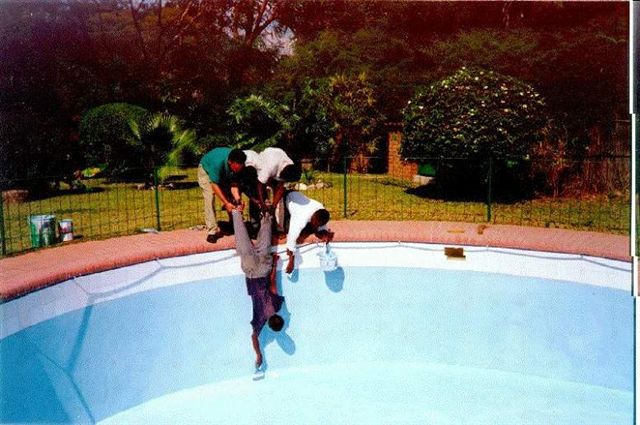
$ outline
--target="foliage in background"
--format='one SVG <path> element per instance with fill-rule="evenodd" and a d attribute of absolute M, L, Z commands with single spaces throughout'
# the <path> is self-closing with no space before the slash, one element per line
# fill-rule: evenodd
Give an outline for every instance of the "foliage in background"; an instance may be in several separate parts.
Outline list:
<path fill-rule="evenodd" d="M 202 156 L 211 150 L 217 147 L 227 147 L 233 145 L 233 140 L 225 134 L 211 134 L 198 138 L 192 156 L 188 152 L 184 155 L 189 159 L 184 162 L 192 165 L 197 166 Z"/>
<path fill-rule="evenodd" d="M 78 136 L 79 117 L 93 105 L 124 102 L 178 116 L 199 133 L 199 150 L 221 144 L 233 144 L 227 112 L 234 99 L 258 92 L 288 107 L 299 119 L 281 146 L 298 154 L 316 156 L 329 150 L 332 120 L 307 91 L 305 82 L 312 79 L 314 92 L 331 76 L 367 74 L 377 108 L 391 125 L 400 122 L 402 109 L 415 87 L 439 80 L 463 66 L 480 66 L 534 85 L 547 102 L 550 114 L 566 133 L 566 155 L 584 158 L 585 164 L 572 166 L 570 185 L 601 192 L 612 186 L 600 172 L 593 172 L 586 158 L 592 155 L 629 155 L 629 145 L 622 121 L 628 119 L 627 67 L 629 3 L 623 2 L 395 2 L 327 0 L 240 0 L 220 1 L 94 0 L 42 2 L 0 1 L 0 133 L 0 179 L 15 179 L 52 174 L 66 174 L 86 167 Z M 383 135 L 385 127 L 378 126 L 375 135 Z M 619 171 L 610 182 L 621 182 Z"/>
<path fill-rule="evenodd" d="M 90 110 L 84 114 L 80 122 L 79 130 L 80 134 L 80 142 L 84 155 L 84 159 L 87 166 L 101 166 L 109 175 L 116 176 L 121 175 L 131 169 L 140 167 L 144 159 L 138 156 L 142 141 L 136 138 L 129 123 L 134 122 L 139 126 L 143 126 L 145 121 L 150 119 L 150 112 L 139 106 L 123 103 L 113 103 L 99 106 Z"/>
<path fill-rule="evenodd" d="M 509 75 L 534 85 L 545 100 L 549 114 L 566 132 L 566 153 L 573 157 L 594 154 L 594 149 L 600 149 L 589 132 L 604 131 L 610 138 L 614 121 L 627 117 L 626 107 L 621 100 L 626 97 L 627 77 L 625 70 L 626 66 L 627 36 L 620 18 L 603 16 L 592 21 L 576 25 L 572 28 L 545 32 L 532 28 L 522 28 L 505 31 L 501 29 L 480 29 L 465 31 L 453 37 L 438 41 L 424 50 L 442 70 L 458 68 L 465 65 L 481 67 Z"/>
<path fill-rule="evenodd" d="M 162 181 L 172 173 L 176 172 L 179 167 L 184 165 L 184 156 L 189 153 L 193 153 L 197 148 L 197 140 L 194 130 L 183 130 L 177 117 L 164 114 L 157 113 L 141 123 L 134 120 L 128 121 L 135 141 L 135 155 L 147 176 L 151 175 L 154 169 L 158 168 L 158 178 Z"/>
<path fill-rule="evenodd" d="M 474 186 L 487 171 L 474 168 L 474 162 L 490 158 L 498 160 L 497 164 L 505 164 L 506 168 L 514 168 L 517 163 L 500 160 L 525 161 L 532 151 L 534 144 L 542 139 L 542 131 L 548 120 L 543 99 L 533 87 L 516 79 L 479 68 L 467 68 L 463 67 L 454 74 L 418 91 L 408 103 L 404 111 L 404 136 L 402 140 L 401 153 L 404 158 L 453 158 L 470 160 L 454 169 L 448 167 L 438 169 L 437 182 L 460 189 L 467 187 L 470 191 L 478 192 Z M 514 170 L 514 175 L 521 174 L 526 170 Z"/>
<path fill-rule="evenodd" d="M 333 135 L 332 126 L 326 110 L 319 101 L 324 85 L 323 80 L 307 78 L 300 87 L 290 88 L 285 91 L 274 90 L 274 86 L 269 87 L 266 91 L 283 106 L 282 109 L 287 111 L 288 131 L 281 141 L 281 147 L 295 158 L 305 158 L 326 157 L 330 151 L 330 141 Z"/>
<path fill-rule="evenodd" d="M 374 89 L 364 72 L 357 75 L 350 75 L 340 74 L 329 77 L 322 89 L 318 91 L 318 102 L 331 126 L 332 137 L 329 141 L 331 161 L 335 164 L 344 156 L 355 157 L 353 166 L 360 171 L 367 171 L 367 158 L 376 152 L 379 139 L 375 133 L 376 126 L 382 121 L 383 117 L 376 108 L 376 101 L 374 95 Z"/>
<path fill-rule="evenodd" d="M 542 193 L 550 193 L 555 197 L 559 196 L 570 175 L 571 162 L 567 157 L 567 142 L 568 132 L 560 126 L 551 121 L 543 130 L 543 139 L 533 145 L 532 150 L 533 157 L 543 158 L 547 161 L 541 162 L 535 162 L 532 168 L 532 177 L 535 182 L 535 187 L 539 189 Z"/>
<path fill-rule="evenodd" d="M 259 95 L 252 95 L 235 100 L 228 111 L 232 121 L 231 127 L 233 132 L 234 145 L 241 148 L 260 151 L 267 147 L 273 146 L 283 141 L 291 131 L 292 123 L 295 119 L 287 106 L 276 102 Z"/>
<path fill-rule="evenodd" d="M 255 95 L 237 99 L 229 110 L 235 132 L 234 145 L 242 147 L 250 147 L 258 151 L 277 144 L 293 152 L 297 157 L 329 156 L 332 165 L 341 165 L 343 156 L 356 157 L 361 170 L 366 170 L 366 161 L 362 159 L 376 152 L 379 136 L 374 133 L 383 118 L 376 107 L 374 88 L 364 73 L 356 75 L 337 74 L 325 79 L 307 79 L 299 92 L 280 101 L 272 100 L 263 96 Z"/>
<path fill-rule="evenodd" d="M 404 111 L 404 135 L 400 152 L 404 157 L 459 158 L 479 159 L 491 157 L 498 158 L 524 158 L 529 154 L 534 142 L 541 140 L 541 131 L 547 121 L 544 100 L 533 87 L 516 79 L 483 69 L 463 67 L 454 74 L 418 91 L 408 103 Z"/>
<path fill-rule="evenodd" d="M 77 141 L 70 141 L 66 139 L 63 131 L 56 127 L 56 119 L 50 115 L 34 111 L 32 106 L 26 104 L 19 110 L 4 111 L 0 110 L 0 190 L 13 189 L 28 189 L 32 191 L 41 193 L 46 192 L 48 184 L 46 180 L 52 176 L 69 175 L 73 170 L 75 162 L 71 152 L 77 152 Z M 33 130 L 44 126 L 47 130 L 45 132 Z M 31 120 L 26 120 L 24 116 L 28 116 Z"/>

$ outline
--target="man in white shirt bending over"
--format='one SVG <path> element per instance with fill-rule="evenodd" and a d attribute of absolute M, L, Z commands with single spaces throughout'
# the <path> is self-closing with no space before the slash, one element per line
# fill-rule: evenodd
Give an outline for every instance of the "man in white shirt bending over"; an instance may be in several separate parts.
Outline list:
<path fill-rule="evenodd" d="M 288 263 L 286 269 L 286 273 L 292 273 L 294 269 L 295 263 L 294 254 L 298 243 L 302 243 L 307 237 L 313 234 L 324 242 L 329 242 L 333 239 L 334 233 L 329 230 L 326 225 L 330 218 L 329 212 L 317 201 L 310 199 L 298 191 L 290 191 L 285 196 L 285 205 L 290 215 L 286 246 L 288 258 Z"/>
<path fill-rule="evenodd" d="M 274 194 L 271 204 L 274 208 L 279 206 L 280 201 L 283 197 L 285 192 L 285 183 L 299 181 L 301 174 L 301 168 L 291 160 L 284 150 L 272 147 L 268 147 L 259 153 L 257 161 L 257 183 L 258 199 L 264 206 L 267 195 L 266 190 L 267 185 L 272 187 Z M 281 205 L 276 216 L 278 227 L 283 227 L 283 205 Z"/>

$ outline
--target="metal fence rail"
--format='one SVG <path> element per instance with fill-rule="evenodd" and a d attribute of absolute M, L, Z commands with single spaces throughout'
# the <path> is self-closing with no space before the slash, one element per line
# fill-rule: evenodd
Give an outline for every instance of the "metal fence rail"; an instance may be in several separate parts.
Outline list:
<path fill-rule="evenodd" d="M 359 173 L 351 170 L 353 162 L 348 158 L 332 167 L 323 158 L 312 161 L 312 168 L 304 171 L 301 181 L 306 194 L 324 204 L 334 219 L 371 220 L 408 220 L 453 221 L 567 228 L 625 234 L 630 230 L 630 161 L 628 157 L 612 157 L 577 161 L 564 160 L 560 164 L 542 160 L 528 160 L 526 164 L 499 162 L 489 159 L 475 162 L 459 159 L 416 159 L 421 174 L 414 178 L 397 178 L 382 172 Z M 85 179 L 73 186 L 58 177 L 6 182 L 0 182 L 0 186 L 13 188 L 55 186 L 46 190 L 27 192 L 16 189 L 4 190 L 0 203 L 0 238 L 3 256 L 34 249 L 29 222 L 29 216 L 51 214 L 58 220 L 72 219 L 74 239 L 86 240 L 133 234 L 143 231 L 181 229 L 203 224 L 203 198 L 197 182 L 195 169 L 189 169 L 159 184 L 150 176 L 146 179 L 115 181 L 105 178 Z M 554 181 L 540 180 L 540 176 L 549 175 L 551 166 L 560 171 Z M 380 168 L 381 158 L 368 158 L 371 169 Z M 226 213 L 220 213 L 219 219 L 226 220 Z"/>

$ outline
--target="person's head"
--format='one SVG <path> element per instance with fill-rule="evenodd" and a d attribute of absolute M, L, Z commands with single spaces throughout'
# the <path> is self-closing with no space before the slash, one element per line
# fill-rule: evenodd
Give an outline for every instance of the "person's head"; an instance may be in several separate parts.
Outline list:
<path fill-rule="evenodd" d="M 284 167 L 280 173 L 279 178 L 285 182 L 296 182 L 300 180 L 301 174 L 301 169 L 299 165 L 291 164 Z"/>
<path fill-rule="evenodd" d="M 280 315 L 276 314 L 273 314 L 268 320 L 268 324 L 271 329 L 276 332 L 278 332 L 283 328 L 284 324 L 284 320 Z"/>
<path fill-rule="evenodd" d="M 228 161 L 229 167 L 234 173 L 238 173 L 243 169 L 246 159 L 246 154 L 241 149 L 232 149 L 228 156 Z"/>
<path fill-rule="evenodd" d="M 310 220 L 310 223 L 313 228 L 316 229 L 328 223 L 330 219 L 330 215 L 328 211 L 327 210 L 323 208 L 318 210 L 314 212 Z"/>
<path fill-rule="evenodd" d="M 241 173 L 241 177 L 243 181 L 247 183 L 254 182 L 257 180 L 257 169 L 253 166 L 246 165 L 242 170 Z"/>

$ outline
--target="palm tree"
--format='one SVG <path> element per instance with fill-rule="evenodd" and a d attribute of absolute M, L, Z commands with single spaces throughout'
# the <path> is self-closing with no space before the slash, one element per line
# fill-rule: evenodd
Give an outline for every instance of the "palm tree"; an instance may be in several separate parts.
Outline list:
<path fill-rule="evenodd" d="M 154 169 L 158 168 L 158 178 L 162 182 L 181 165 L 184 154 L 188 152 L 195 153 L 197 149 L 195 131 L 189 129 L 183 130 L 177 117 L 160 113 L 156 113 L 139 125 L 135 120 L 129 122 L 138 153 L 141 157 L 145 171 L 148 176 L 152 175 Z"/>

